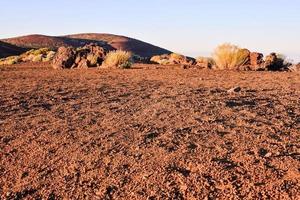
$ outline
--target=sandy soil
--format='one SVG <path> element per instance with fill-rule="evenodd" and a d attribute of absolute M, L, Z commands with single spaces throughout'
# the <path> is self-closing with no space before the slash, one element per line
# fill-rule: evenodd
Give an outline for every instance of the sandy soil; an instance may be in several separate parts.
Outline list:
<path fill-rule="evenodd" d="M 300 195 L 300 75 L 295 73 L 243 72 L 230 72 L 173 68 L 160 68 L 140 65 L 131 70 L 74 70 L 56 71 L 46 66 L 29 65 L 23 66 L 0 67 L 0 199 L 193 199 L 299 199 Z M 240 92 L 227 93 L 227 90 L 236 86 L 242 87 Z"/>

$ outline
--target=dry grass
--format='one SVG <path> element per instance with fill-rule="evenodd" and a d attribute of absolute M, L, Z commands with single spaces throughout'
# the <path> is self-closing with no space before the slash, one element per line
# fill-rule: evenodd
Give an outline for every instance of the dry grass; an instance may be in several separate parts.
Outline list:
<path fill-rule="evenodd" d="M 219 69 L 223 70 L 224 69 L 237 69 L 241 66 L 245 64 L 249 61 L 249 56 L 250 52 L 248 50 L 239 48 L 238 46 L 230 44 L 226 43 L 228 44 L 223 44 L 217 47 L 214 52 L 213 54 L 213 58 L 216 64 L 216 68 Z"/>
<path fill-rule="evenodd" d="M 105 59 L 102 65 L 103 68 L 120 68 L 124 69 L 129 68 L 131 67 L 133 63 L 132 59 L 132 55 L 131 53 L 126 51 L 116 50 L 117 51 L 112 51 L 107 54 Z"/>

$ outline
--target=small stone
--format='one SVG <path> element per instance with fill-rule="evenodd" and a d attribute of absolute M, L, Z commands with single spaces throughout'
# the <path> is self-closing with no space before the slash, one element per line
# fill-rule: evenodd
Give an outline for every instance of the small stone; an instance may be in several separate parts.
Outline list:
<path fill-rule="evenodd" d="M 189 69 L 189 66 L 187 65 L 181 65 L 181 68 L 184 69 Z"/>
<path fill-rule="evenodd" d="M 272 154 L 273 153 L 269 152 L 267 154 L 266 153 L 264 157 L 266 157 L 267 158 L 272 156 Z"/>
<path fill-rule="evenodd" d="M 241 87 L 237 87 L 239 86 L 235 87 L 234 87 L 226 91 L 229 93 L 240 92 L 241 91 Z"/>

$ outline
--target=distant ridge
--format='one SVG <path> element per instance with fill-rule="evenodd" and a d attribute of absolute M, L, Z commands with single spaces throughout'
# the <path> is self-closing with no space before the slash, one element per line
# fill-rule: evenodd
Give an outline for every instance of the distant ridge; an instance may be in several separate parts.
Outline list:
<path fill-rule="evenodd" d="M 164 49 L 142 41 L 128 37 L 110 34 L 90 33 L 85 33 L 83 34 L 78 34 L 62 36 L 58 36 L 36 35 L 38 34 L 17 37 L 5 39 L 2 39 L 3 42 L 8 43 L 22 49 L 42 48 L 46 47 L 52 49 L 56 49 L 61 46 L 67 46 L 78 47 L 83 46 L 90 43 L 95 43 L 108 49 L 109 50 L 117 49 L 134 52 L 133 53 L 143 57 L 149 57 L 162 54 L 171 53 L 171 51 Z"/>

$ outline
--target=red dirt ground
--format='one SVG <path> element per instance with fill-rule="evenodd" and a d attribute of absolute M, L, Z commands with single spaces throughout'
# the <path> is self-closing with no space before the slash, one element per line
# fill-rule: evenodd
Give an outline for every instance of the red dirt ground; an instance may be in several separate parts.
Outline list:
<path fill-rule="evenodd" d="M 300 199 L 300 75 L 295 73 L 243 72 L 196 70 L 185 70 L 174 67 L 164 68 L 140 65 L 130 70 L 100 70 L 96 69 L 55 71 L 48 66 L 27 65 L 0 67 L 0 199 Z M 240 85 L 241 92 L 227 93 L 227 89 Z"/>

